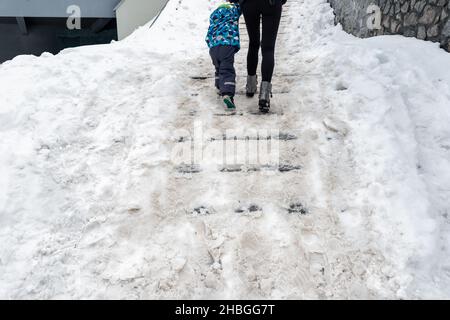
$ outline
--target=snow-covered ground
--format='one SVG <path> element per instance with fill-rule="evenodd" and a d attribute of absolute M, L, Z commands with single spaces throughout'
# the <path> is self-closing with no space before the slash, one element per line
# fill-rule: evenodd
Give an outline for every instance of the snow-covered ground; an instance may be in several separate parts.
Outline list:
<path fill-rule="evenodd" d="M 242 115 L 223 117 L 210 78 L 204 80 L 191 77 L 212 77 L 213 70 L 204 41 L 209 14 L 218 1 L 196 0 L 172 0 L 152 29 L 142 28 L 124 41 L 106 45 L 65 50 L 58 55 L 22 56 L 0 66 L 0 298 L 78 299 L 221 298 L 450 298 L 450 55 L 435 44 L 398 36 L 380 37 L 363 40 L 352 37 L 333 24 L 333 12 L 325 0 L 288 0 L 279 36 L 273 101 L 274 113 L 267 116 L 254 115 L 255 102 L 240 94 L 236 99 Z M 291 171 L 281 172 L 270 167 L 256 172 L 246 167 L 222 171 L 205 160 L 194 166 L 179 166 L 174 151 L 190 151 L 193 131 L 203 130 L 202 143 L 221 147 L 222 140 L 210 140 L 232 130 L 239 139 L 252 135 L 248 132 L 278 131 L 292 138 L 267 140 L 279 149 L 281 165 L 290 165 Z M 243 30 L 243 47 L 236 60 L 241 92 L 245 81 L 246 37 Z"/>

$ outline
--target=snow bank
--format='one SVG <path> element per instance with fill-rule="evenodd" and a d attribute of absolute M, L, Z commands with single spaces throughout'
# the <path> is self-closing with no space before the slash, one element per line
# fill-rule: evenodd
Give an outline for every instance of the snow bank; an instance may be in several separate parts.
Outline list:
<path fill-rule="evenodd" d="M 331 21 L 332 12 L 323 1 L 315 1 L 308 12 L 303 12 L 304 16 L 327 12 L 316 23 L 303 28 L 314 30 L 299 32 L 296 39 L 306 50 L 301 54 L 313 57 L 318 62 L 314 71 L 325 76 L 327 85 L 335 91 L 329 94 L 330 111 L 334 118 L 345 122 L 349 128 L 350 133 L 347 139 L 347 148 L 351 154 L 357 188 L 346 195 L 348 203 L 341 217 L 343 224 L 348 226 L 348 233 L 356 235 L 353 241 L 369 241 L 377 244 L 398 270 L 394 273 L 405 275 L 397 280 L 404 285 L 398 292 L 400 296 L 436 298 L 449 297 L 449 230 L 448 223 L 450 180 L 450 156 L 448 148 L 450 112 L 450 56 L 436 44 L 399 36 L 385 36 L 361 40 L 342 32 L 341 26 L 332 27 L 322 21 L 326 17 Z M 369 234 L 356 222 L 361 214 L 369 216 L 372 224 Z M 313 38 L 305 40 L 305 34 Z"/>
<path fill-rule="evenodd" d="M 105 45 L 68 49 L 55 56 L 45 53 L 41 57 L 21 56 L 0 65 L 0 242 L 0 298 L 68 298 L 107 297 L 100 277 L 91 282 L 96 273 L 114 268 L 108 265 L 110 250 L 99 252 L 99 247 L 121 246 L 116 232 L 135 232 L 139 229 L 149 233 L 155 221 L 150 195 L 164 179 L 157 167 L 169 160 L 170 152 L 166 151 L 163 142 L 171 136 L 164 128 L 165 122 L 176 113 L 179 97 L 186 93 L 178 80 L 186 71 L 185 59 L 195 42 L 199 49 L 203 44 L 204 29 L 209 13 L 204 1 L 197 0 L 184 3 L 172 0 L 151 31 L 142 29 L 126 41 Z M 126 255 L 142 257 L 132 243 L 120 243 L 129 250 L 118 248 L 114 255 L 123 259 Z M 122 219 L 129 220 L 129 231 L 118 231 Z M 86 239 L 87 230 L 96 230 Z M 108 298 L 115 297 L 114 292 L 108 292 Z M 193 23 L 199 17 L 199 26 Z"/>

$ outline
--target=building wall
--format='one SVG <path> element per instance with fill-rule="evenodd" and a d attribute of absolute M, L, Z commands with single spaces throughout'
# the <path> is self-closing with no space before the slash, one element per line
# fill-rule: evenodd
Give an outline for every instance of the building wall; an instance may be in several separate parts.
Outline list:
<path fill-rule="evenodd" d="M 153 19 L 160 11 L 164 6 L 168 0 L 123 0 L 117 8 L 116 12 L 118 28 L 118 37 L 120 41 L 129 35 L 140 26 L 144 25 Z"/>
<path fill-rule="evenodd" d="M 67 8 L 72 5 L 76 5 L 80 7 L 82 17 L 87 18 L 110 18 L 114 17 L 114 10 L 113 10 L 120 0 L 0 0 L 0 17 L 67 17 Z M 146 0 L 152 2 L 156 0 Z"/>
<path fill-rule="evenodd" d="M 16 18 L 0 18 L 0 63 L 11 59 L 18 55 L 27 54 L 39 55 L 46 51 L 55 54 L 65 48 L 93 44 L 108 43 L 112 40 L 117 38 L 117 33 L 114 19 L 106 27 L 102 32 L 94 32 L 89 28 L 97 20 L 87 18 L 82 20 L 82 30 L 67 30 L 66 25 L 66 18 L 26 18 L 28 34 L 22 34 L 16 22 Z"/>
<path fill-rule="evenodd" d="M 336 17 L 336 22 L 342 24 L 344 30 L 359 37 L 367 37 L 379 35 L 399 34 L 440 43 L 442 48 L 450 52 L 450 37 L 449 0 L 328 0 L 335 11 Z M 368 6 L 375 4 L 381 9 L 381 24 L 379 29 L 372 29 L 367 26 L 367 21 L 373 17 L 367 13 Z"/>
<path fill-rule="evenodd" d="M 13 58 L 19 54 L 32 54 L 37 55 L 45 51 L 56 53 L 57 49 L 56 36 L 56 30 L 58 29 L 51 25 L 41 26 L 43 27 L 34 29 L 33 32 L 28 35 L 23 35 L 20 31 L 14 18 L 9 19 L 0 19 L 0 43 L 2 44 L 0 50 L 0 63 Z"/>

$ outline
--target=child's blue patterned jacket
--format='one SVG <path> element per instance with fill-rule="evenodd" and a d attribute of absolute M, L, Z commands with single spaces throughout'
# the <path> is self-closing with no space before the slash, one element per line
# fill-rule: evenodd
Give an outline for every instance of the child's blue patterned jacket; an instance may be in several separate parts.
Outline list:
<path fill-rule="evenodd" d="M 240 5 L 236 3 L 226 3 L 221 5 L 211 14 L 210 21 L 210 25 L 206 39 L 207 44 L 209 48 L 217 46 L 234 46 L 240 49 L 239 20 L 241 13 Z"/>

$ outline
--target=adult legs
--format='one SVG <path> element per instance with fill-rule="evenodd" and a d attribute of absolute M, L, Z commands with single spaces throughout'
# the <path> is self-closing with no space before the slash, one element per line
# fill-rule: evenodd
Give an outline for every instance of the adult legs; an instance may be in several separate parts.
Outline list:
<path fill-rule="evenodd" d="M 277 4 L 273 6 L 268 5 L 268 1 L 264 1 L 263 7 L 262 18 L 262 54 L 263 58 L 262 63 L 262 81 L 271 82 L 274 70 L 275 60 L 275 48 L 278 31 L 281 18 L 282 11 L 282 7 L 281 2 L 277 2 Z"/>
<path fill-rule="evenodd" d="M 261 41 L 260 24 L 261 19 L 260 0 L 247 0 L 243 5 L 243 12 L 249 37 L 249 48 L 247 58 L 247 69 L 248 75 L 252 76 L 256 75 L 258 64 L 258 58 Z"/>

